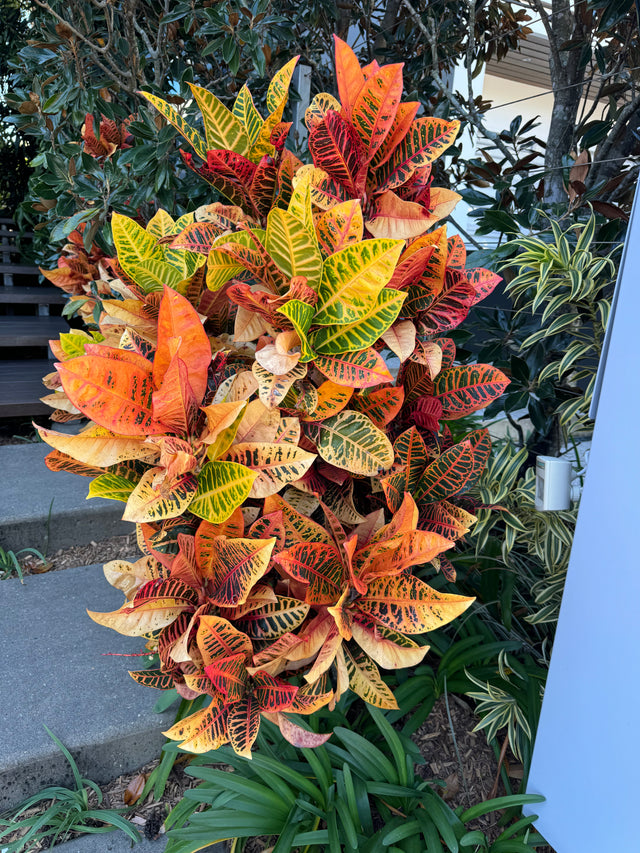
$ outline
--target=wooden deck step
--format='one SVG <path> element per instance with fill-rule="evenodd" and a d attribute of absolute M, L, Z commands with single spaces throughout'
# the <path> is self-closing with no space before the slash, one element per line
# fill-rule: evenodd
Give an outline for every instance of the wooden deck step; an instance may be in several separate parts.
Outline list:
<path fill-rule="evenodd" d="M 69 332 L 69 326 L 63 318 L 46 316 L 34 317 L 12 316 L 14 317 L 0 317 L 0 347 L 16 347 L 47 346 L 50 339 L 57 338 L 61 332 Z"/>
<path fill-rule="evenodd" d="M 35 276 L 40 276 L 40 269 L 36 266 L 29 266 L 20 264 L 0 263 L 0 275 Z"/>
<path fill-rule="evenodd" d="M 17 361 L 0 361 L 0 418 L 7 418 L 26 415 L 49 414 L 54 410 L 39 400 L 51 392 L 42 383 L 42 378 L 54 370 L 53 362 L 45 359 L 36 359 Z"/>
<path fill-rule="evenodd" d="M 45 304 L 49 305 L 58 304 L 63 304 L 67 301 L 60 289 L 53 287 L 36 287 L 6 286 L 0 288 L 0 304 Z"/>

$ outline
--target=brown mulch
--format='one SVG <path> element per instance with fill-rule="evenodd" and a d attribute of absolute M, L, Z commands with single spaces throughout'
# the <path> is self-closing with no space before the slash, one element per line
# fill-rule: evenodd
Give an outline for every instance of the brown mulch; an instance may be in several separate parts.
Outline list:
<path fill-rule="evenodd" d="M 483 802 L 493 797 L 500 797 L 508 793 L 499 779 L 497 790 L 494 786 L 498 772 L 498 763 L 492 747 L 488 744 L 484 732 L 472 731 L 479 721 L 470 703 L 455 694 L 449 694 L 447 698 L 442 697 L 437 701 L 428 718 L 412 737 L 425 760 L 425 764 L 417 766 L 417 772 L 425 779 L 443 781 L 446 785 L 434 787 L 453 810 L 461 805 L 465 809 Z M 492 812 L 469 824 L 469 829 L 481 829 L 492 843 L 505 828 L 498 825 L 502 812 Z M 513 790 L 517 790 L 518 785 L 523 776 L 523 767 L 508 750 L 505 764 Z M 541 853 L 555 853 L 551 847 L 536 848 Z"/>
<path fill-rule="evenodd" d="M 86 545 L 80 545 L 58 550 L 52 555 L 47 555 L 44 565 L 40 559 L 33 555 L 27 554 L 18 557 L 25 575 L 42 573 L 95 564 L 103 564 L 114 559 L 135 560 L 140 556 L 136 541 L 136 534 L 131 534 L 113 537 L 97 542 L 93 541 Z"/>

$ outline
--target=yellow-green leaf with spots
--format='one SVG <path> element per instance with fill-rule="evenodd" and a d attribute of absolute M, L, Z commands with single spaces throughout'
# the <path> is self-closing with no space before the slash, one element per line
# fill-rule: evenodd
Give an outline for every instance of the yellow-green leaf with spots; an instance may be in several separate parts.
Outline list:
<path fill-rule="evenodd" d="M 318 293 L 319 298 L 314 323 L 320 325 L 327 325 L 351 323 L 363 317 L 375 303 L 380 292 L 390 280 L 404 245 L 403 240 L 373 239 L 347 246 L 324 260 L 322 277 Z"/>
<path fill-rule="evenodd" d="M 317 436 L 316 445 L 319 453 L 326 462 L 358 475 L 375 476 L 391 467 L 394 457 L 392 444 L 383 432 L 377 428 L 367 416 L 359 412 L 347 410 L 324 420 L 317 425 Z"/>
<path fill-rule="evenodd" d="M 199 474 L 197 491 L 189 509 L 194 515 L 213 523 L 220 523 L 228 519 L 232 514 L 248 497 L 257 474 L 244 466 L 231 461 L 222 461 L 216 460 L 205 464 Z"/>
<path fill-rule="evenodd" d="M 139 523 L 151 523 L 165 519 L 174 518 L 183 514 L 190 505 L 197 490 L 198 482 L 195 476 L 189 473 L 173 479 L 168 478 L 154 486 L 154 481 L 159 474 L 163 473 L 162 469 L 152 468 L 146 472 L 128 498 L 123 520 Z"/>
<path fill-rule="evenodd" d="M 317 289 L 322 273 L 323 263 L 315 231 L 309 231 L 297 217 L 285 210 L 273 208 L 268 216 L 266 234 L 266 249 L 278 266 L 287 277 L 302 276 L 306 277 L 308 286 Z"/>
<path fill-rule="evenodd" d="M 122 476 L 112 473 L 105 473 L 95 478 L 90 485 L 87 499 L 97 497 L 127 502 L 136 485 L 133 481 Z"/>
<path fill-rule="evenodd" d="M 162 260 L 152 259 L 128 264 L 126 267 L 122 265 L 126 272 L 146 293 L 157 292 L 162 292 L 164 284 L 183 295 L 187 287 L 187 277 L 179 270 Z"/>
<path fill-rule="evenodd" d="M 296 56 L 283 66 L 273 77 L 269 85 L 266 98 L 267 108 L 270 114 L 279 109 L 282 104 L 286 102 L 293 73 L 295 69 L 299 56 Z"/>
<path fill-rule="evenodd" d="M 146 228 L 147 233 L 157 239 L 159 239 L 176 233 L 176 223 L 166 210 L 160 208 L 148 222 Z"/>
<path fill-rule="evenodd" d="M 358 651 L 353 654 L 344 644 L 341 649 L 349 678 L 349 687 L 368 704 L 385 709 L 398 709 L 398 704 L 390 689 L 383 680 L 375 663 L 362 651 Z"/>
<path fill-rule="evenodd" d="M 163 262 L 163 254 L 162 249 L 158 244 L 156 238 L 130 218 L 114 212 L 111 221 L 113 238 L 119 262 L 125 272 L 130 275 L 129 270 L 141 263 L 151 261 Z"/>
<path fill-rule="evenodd" d="M 234 103 L 232 110 L 233 115 L 242 123 L 247 133 L 250 143 L 253 144 L 259 135 L 264 122 L 254 103 L 252 95 L 246 84 L 241 89 Z"/>
<path fill-rule="evenodd" d="M 406 296 L 404 292 L 385 288 L 379 294 L 377 300 L 371 308 L 363 317 L 352 323 L 336 326 L 325 326 L 311 335 L 309 344 L 320 355 L 335 355 L 348 352 L 363 350 L 373 345 L 390 327 L 396 319 Z"/>
<path fill-rule="evenodd" d="M 255 442 L 234 444 L 225 454 L 225 459 L 250 469 L 256 476 L 249 494 L 249 498 L 263 498 L 277 493 L 287 484 L 300 479 L 309 469 L 316 458 L 315 454 L 306 451 L 294 444 Z"/>
<path fill-rule="evenodd" d="M 250 159 L 257 163 L 265 155 L 271 155 L 275 149 L 270 140 L 272 132 L 281 121 L 288 96 L 289 87 L 298 57 L 295 57 L 277 72 L 270 83 L 267 95 L 267 106 L 270 114 L 265 120 L 257 138 L 251 147 Z"/>
<path fill-rule="evenodd" d="M 148 92 L 138 92 L 157 109 L 178 131 L 191 145 L 198 156 L 205 161 L 207 160 L 207 144 L 197 130 L 187 123 L 174 107 L 162 99 Z"/>
<path fill-rule="evenodd" d="M 315 355 L 308 342 L 306 334 L 311 324 L 314 312 L 313 307 L 307 303 L 297 299 L 291 299 L 276 311 L 287 317 L 293 326 L 300 340 L 301 352 L 300 363 L 306 363 L 313 360 Z"/>
<path fill-rule="evenodd" d="M 242 123 L 213 93 L 199 86 L 190 83 L 189 85 L 203 117 L 207 149 L 227 149 L 244 156 L 248 153 L 250 145 L 249 138 Z"/>
<path fill-rule="evenodd" d="M 308 175 L 299 180 L 294 187 L 288 207 L 288 212 L 297 218 L 304 226 L 309 231 L 315 233 L 311 201 L 311 197 L 310 176 Z"/>

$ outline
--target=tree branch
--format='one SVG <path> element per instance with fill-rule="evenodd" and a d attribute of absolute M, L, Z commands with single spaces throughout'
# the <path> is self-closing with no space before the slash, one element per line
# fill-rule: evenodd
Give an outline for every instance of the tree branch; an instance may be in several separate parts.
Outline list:
<path fill-rule="evenodd" d="M 417 11 L 409 0 L 401 0 L 402 5 L 406 8 L 409 14 L 429 42 L 434 60 L 434 67 L 430 73 L 433 80 L 441 93 L 468 123 L 472 125 L 501 152 L 511 164 L 515 164 L 516 160 L 513 154 L 499 137 L 497 133 L 488 129 L 482 121 L 481 116 L 475 109 L 474 103 L 467 109 L 455 94 L 442 80 L 439 73 L 437 57 L 438 57 L 436 33 L 428 29 Z"/>

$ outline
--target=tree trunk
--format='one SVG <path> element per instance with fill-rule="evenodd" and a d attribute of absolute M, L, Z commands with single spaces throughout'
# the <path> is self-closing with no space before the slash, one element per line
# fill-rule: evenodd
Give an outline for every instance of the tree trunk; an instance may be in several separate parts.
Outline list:
<path fill-rule="evenodd" d="M 567 202 L 567 195 L 563 179 L 563 157 L 570 152 L 573 146 L 576 121 L 582 94 L 585 69 L 581 61 L 582 41 L 586 36 L 581 7 L 586 1 L 576 3 L 574 11 L 570 0 L 553 0 L 551 16 L 546 13 L 541 2 L 535 4 L 542 17 L 549 41 L 549 62 L 554 98 L 550 129 L 545 156 L 545 202 L 552 204 Z M 571 40 L 575 46 L 570 49 L 562 49 L 563 45 Z"/>

